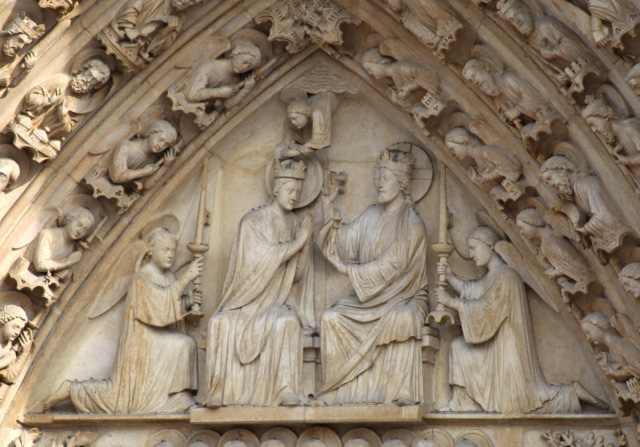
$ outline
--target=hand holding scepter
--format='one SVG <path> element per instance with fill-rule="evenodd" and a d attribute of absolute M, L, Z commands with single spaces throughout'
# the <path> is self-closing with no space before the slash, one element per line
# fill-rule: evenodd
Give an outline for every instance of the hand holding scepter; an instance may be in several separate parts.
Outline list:
<path fill-rule="evenodd" d="M 206 210 L 206 197 L 208 170 L 208 165 L 209 159 L 205 158 L 203 166 L 203 172 L 201 184 L 198 214 L 195 237 L 194 243 L 187 245 L 188 250 L 193 254 L 196 259 L 203 259 L 203 254 L 207 252 L 209 248 L 208 244 L 203 244 L 204 236 L 204 227 L 206 224 L 208 214 Z M 199 275 L 193 282 L 194 286 L 192 291 L 194 303 L 186 317 L 190 319 L 200 319 L 203 315 L 200 309 L 202 301 L 201 278 Z"/>
<path fill-rule="evenodd" d="M 441 303 L 440 298 L 445 292 L 446 283 L 446 268 L 448 264 L 448 258 L 454 249 L 453 245 L 447 243 L 447 227 L 448 215 L 446 197 L 446 167 L 443 162 L 440 177 L 440 204 L 439 227 L 439 243 L 431 245 L 438 256 L 438 277 L 436 295 L 438 303 L 435 310 L 428 315 L 426 319 L 426 324 L 430 324 L 431 320 L 443 325 L 449 322 L 454 323 L 454 315 Z"/>

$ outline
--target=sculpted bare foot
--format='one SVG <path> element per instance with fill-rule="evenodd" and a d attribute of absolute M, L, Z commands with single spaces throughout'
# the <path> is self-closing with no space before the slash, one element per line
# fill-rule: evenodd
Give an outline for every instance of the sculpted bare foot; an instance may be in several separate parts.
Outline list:
<path fill-rule="evenodd" d="M 221 407 L 222 406 L 222 402 L 220 400 L 213 398 L 209 400 L 205 402 L 204 401 L 204 406 L 210 409 L 216 409 Z"/>
<path fill-rule="evenodd" d="M 70 381 L 65 380 L 56 391 L 49 398 L 43 405 L 43 412 L 48 412 L 53 406 L 66 400 L 70 398 Z"/>
<path fill-rule="evenodd" d="M 281 404 L 281 406 L 290 407 L 299 406 L 301 405 L 301 401 L 298 399 L 291 397 L 286 397 Z"/>

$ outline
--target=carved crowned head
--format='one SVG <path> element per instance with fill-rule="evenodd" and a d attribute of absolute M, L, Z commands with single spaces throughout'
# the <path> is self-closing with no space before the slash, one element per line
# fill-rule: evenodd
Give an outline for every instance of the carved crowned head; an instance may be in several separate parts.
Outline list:
<path fill-rule="evenodd" d="M 518 32 L 527 37 L 531 35 L 535 28 L 534 19 L 530 10 L 522 0 L 502 0 L 497 3 L 498 14 L 506 21 L 516 28 Z"/>
<path fill-rule="evenodd" d="M 101 60 L 96 58 L 88 61 L 75 73 L 73 75 L 71 82 L 71 88 L 74 93 L 81 94 L 89 93 L 99 89 L 105 85 L 110 78 L 110 70 L 106 63 Z"/>
<path fill-rule="evenodd" d="M 4 191 L 8 187 L 17 181 L 20 175 L 20 168 L 17 162 L 10 158 L 0 158 L 0 192 Z"/>
<path fill-rule="evenodd" d="M 574 176 L 579 170 L 578 166 L 571 160 L 564 156 L 553 156 L 544 162 L 539 169 L 539 176 L 544 182 L 556 190 L 561 197 L 566 200 L 571 200 L 573 197 L 573 180 Z"/>
<path fill-rule="evenodd" d="M 255 43 L 244 41 L 239 41 L 234 46 L 230 53 L 232 67 L 234 72 L 238 74 L 247 72 L 256 68 L 260 65 L 262 54 L 259 47 Z"/>
<path fill-rule="evenodd" d="M 478 267 L 487 267 L 494 256 L 498 256 L 493 250 L 494 246 L 500 239 L 496 232 L 487 226 L 478 226 L 472 230 L 467 239 L 469 250 L 469 254 Z"/>
<path fill-rule="evenodd" d="M 395 199 L 399 194 L 403 195 L 405 199 L 412 203 L 410 192 L 410 181 L 412 168 L 415 160 L 411 153 L 389 149 L 384 149 L 379 158 L 378 197 L 379 203 L 389 203 Z"/>
<path fill-rule="evenodd" d="M 484 93 L 492 97 L 496 97 L 500 95 L 501 91 L 497 84 L 492 71 L 493 68 L 492 63 L 484 58 L 475 58 L 468 61 L 464 66 L 462 71 L 463 77 L 475 85 Z"/>
<path fill-rule="evenodd" d="M 3 54 L 8 57 L 13 57 L 24 47 L 32 43 L 43 35 L 45 30 L 45 26 L 36 23 L 24 13 L 20 13 L 13 19 L 3 33 L 7 36 L 3 45 Z"/>
<path fill-rule="evenodd" d="M 79 207 L 74 207 L 65 214 L 60 225 L 65 228 L 65 237 L 69 240 L 78 240 L 86 238 L 94 227 L 95 222 L 93 213 L 89 209 L 78 206 Z"/>
<path fill-rule="evenodd" d="M 599 95 L 591 100 L 590 98 L 588 105 L 582 110 L 581 114 L 588 124 L 593 132 L 601 136 L 609 145 L 613 145 L 617 140 L 610 121 L 617 121 L 624 118 L 623 114 L 612 106 L 606 95 Z"/>
<path fill-rule="evenodd" d="M 165 120 L 155 120 L 143 134 L 143 136 L 148 142 L 149 149 L 154 153 L 158 153 L 163 151 L 176 142 L 177 138 L 177 134 L 176 130 L 172 124 Z"/>
<path fill-rule="evenodd" d="M 164 271 L 170 269 L 174 261 L 177 245 L 177 238 L 171 231 L 163 227 L 159 227 L 152 231 L 147 238 L 147 242 L 149 245 L 149 249 L 148 253 L 152 263 Z"/>
<path fill-rule="evenodd" d="M 454 157 L 461 160 L 469 156 L 469 149 L 483 144 L 482 141 L 467 129 L 463 127 L 457 127 L 448 132 L 445 138 L 445 142 L 446 146 Z"/>
<path fill-rule="evenodd" d="M 607 316 L 600 312 L 593 312 L 584 317 L 581 322 L 581 326 L 588 340 L 594 345 L 602 345 L 605 340 L 605 334 L 613 333 L 613 329 Z"/>
<path fill-rule="evenodd" d="M 287 108 L 287 113 L 289 118 L 291 122 L 296 128 L 300 129 L 304 128 L 307 124 L 311 116 L 311 109 L 307 100 L 302 98 L 299 98 L 292 101 Z"/>
<path fill-rule="evenodd" d="M 302 161 L 287 160 L 277 161 L 274 170 L 275 181 L 273 191 L 273 197 L 276 203 L 283 209 L 288 211 L 292 211 L 298 199 L 306 173 L 306 164 Z"/>
<path fill-rule="evenodd" d="M 526 208 L 519 213 L 516 218 L 516 224 L 520 231 L 527 239 L 531 239 L 535 238 L 540 228 L 544 228 L 546 224 L 542 216 L 538 210 L 534 208 Z"/>
<path fill-rule="evenodd" d="M 390 58 L 383 56 L 378 48 L 371 48 L 366 50 L 363 56 L 362 61 L 363 66 L 369 74 L 377 79 L 380 79 L 388 76 L 388 68 L 393 60 Z"/>
<path fill-rule="evenodd" d="M 624 266 L 624 267 L 619 273 L 619 278 L 626 290 L 632 297 L 636 299 L 640 299 L 640 262 L 634 262 Z"/>
<path fill-rule="evenodd" d="M 25 311 L 20 306 L 14 305 L 6 305 L 0 308 L 0 333 L 4 342 L 5 343 L 14 341 L 18 337 L 29 321 Z"/>

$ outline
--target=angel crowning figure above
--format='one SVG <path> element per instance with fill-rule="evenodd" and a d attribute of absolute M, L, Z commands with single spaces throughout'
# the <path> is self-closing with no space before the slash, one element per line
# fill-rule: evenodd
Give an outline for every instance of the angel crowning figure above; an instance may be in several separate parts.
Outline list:
<path fill-rule="evenodd" d="M 421 350 L 422 330 L 427 313 L 426 230 L 424 223 L 414 208 L 410 193 L 410 177 L 414 160 L 412 154 L 399 150 L 385 149 L 379 158 L 378 204 L 370 206 L 352 223 L 343 225 L 330 218 L 320 231 L 317 242 L 326 258 L 339 272 L 348 275 L 355 292 L 332 305 L 322 314 L 321 327 L 323 386 L 318 394 L 316 403 L 329 405 L 354 403 L 412 405 L 421 402 L 423 397 Z M 323 196 L 325 216 L 336 216 L 332 211 L 335 194 Z"/>
<path fill-rule="evenodd" d="M 276 163 L 273 199 L 269 204 L 250 211 L 241 220 L 234 242 L 220 305 L 209 321 L 207 335 L 206 378 L 205 407 L 214 408 L 225 405 L 284 406 L 301 405 L 305 399 L 301 392 L 300 379 L 302 364 L 302 327 L 315 327 L 315 320 L 313 302 L 313 269 L 310 239 L 313 221 L 309 214 L 302 224 L 292 210 L 298 198 L 305 176 L 305 163 L 288 160 Z"/>
<path fill-rule="evenodd" d="M 191 392 L 197 390 L 197 348 L 195 340 L 190 336 L 171 327 L 185 317 L 185 309 L 190 308 L 189 296 L 182 296 L 186 288 L 202 271 L 202 260 L 195 259 L 178 279 L 170 269 L 175 257 L 177 239 L 173 232 L 162 226 L 156 226 L 146 234 L 144 247 L 143 256 L 138 257 L 136 271 L 132 276 L 126 296 L 125 314 L 115 363 L 109 379 L 77 381 L 64 381 L 60 387 L 44 404 L 45 412 L 58 403 L 70 398 L 75 408 L 82 413 L 129 413 L 184 412 L 196 403 Z M 174 227 L 178 226 L 176 218 Z"/>
<path fill-rule="evenodd" d="M 606 410 L 608 406 L 585 390 L 579 382 L 554 386 L 546 382 L 537 355 L 530 312 L 523 281 L 518 273 L 503 262 L 495 247 L 499 240 L 498 236 L 490 227 L 478 226 L 468 236 L 469 253 L 476 265 L 488 269 L 487 274 L 475 281 L 461 280 L 447 268 L 447 281 L 460 297 L 452 298 L 445 291 L 439 294 L 439 301 L 446 306 L 459 312 L 463 335 L 453 340 L 450 349 L 450 370 L 449 381 L 453 388 L 453 396 L 447 407 L 441 410 L 446 412 L 484 411 L 508 414 L 541 413 L 576 413 L 581 411 L 580 400 Z"/>

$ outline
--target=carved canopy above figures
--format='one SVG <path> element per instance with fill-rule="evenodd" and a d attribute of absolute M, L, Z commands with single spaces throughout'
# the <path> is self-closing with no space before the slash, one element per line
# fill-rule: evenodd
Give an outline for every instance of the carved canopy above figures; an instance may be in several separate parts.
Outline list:
<path fill-rule="evenodd" d="M 632 0 L 82 0 L 78 2 L 17 0 L 0 9 L 0 254 L 0 447 L 18 446 L 306 447 L 639 446 L 640 423 L 640 7 Z"/>

